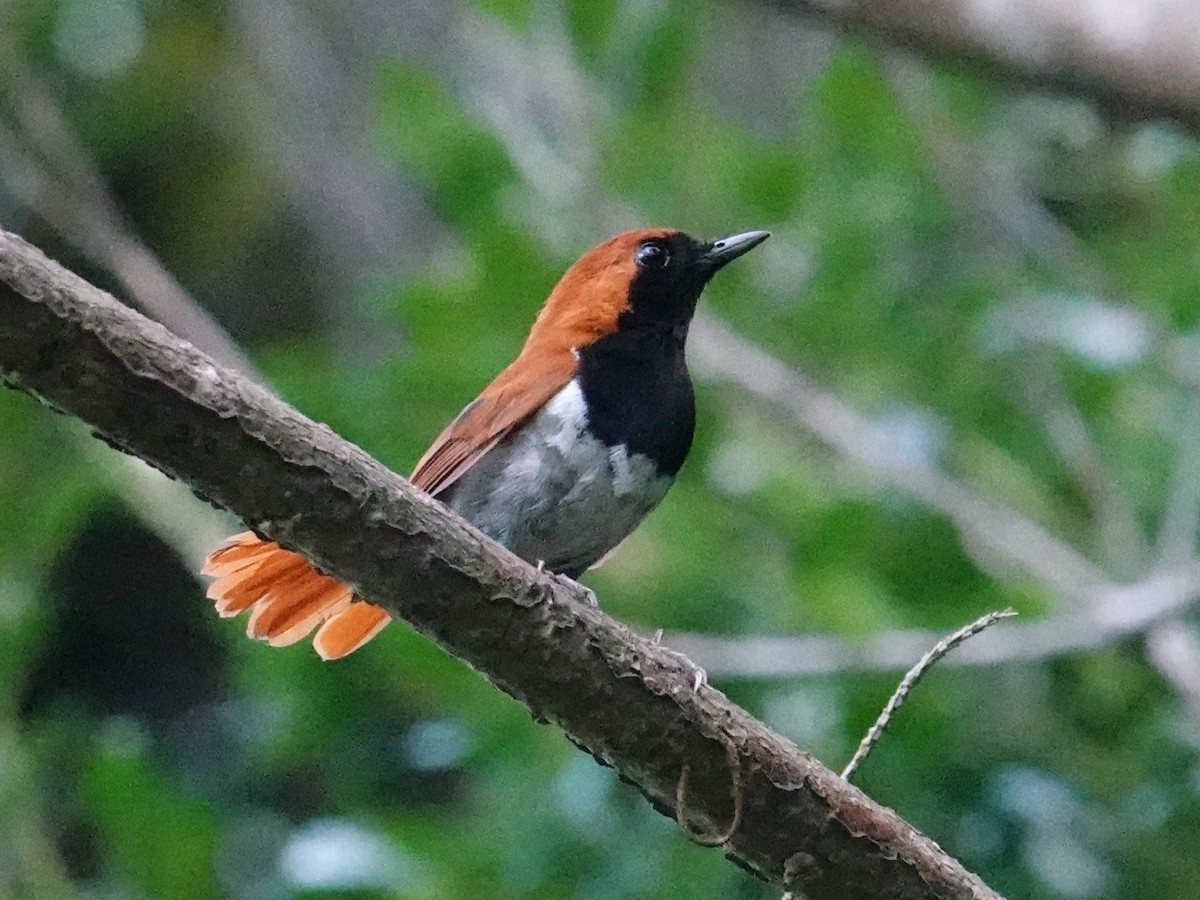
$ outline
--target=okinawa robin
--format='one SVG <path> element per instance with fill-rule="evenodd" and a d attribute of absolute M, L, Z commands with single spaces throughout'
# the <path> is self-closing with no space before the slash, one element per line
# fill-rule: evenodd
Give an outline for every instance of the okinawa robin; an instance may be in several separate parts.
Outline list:
<path fill-rule="evenodd" d="M 645 229 L 621 233 L 587 252 L 563 275 L 541 310 L 519 355 L 444 429 L 415 467 L 411 481 L 524 559 L 575 579 L 614 549 L 663 498 L 691 447 L 695 418 L 693 391 L 684 356 L 686 334 L 701 292 L 716 271 L 768 238 L 768 231 L 750 231 L 706 243 L 674 229 Z M 247 634 L 278 646 L 296 642 L 320 625 L 312 643 L 324 659 L 339 658 L 359 648 L 387 624 L 390 616 L 379 607 L 355 597 L 350 586 L 318 571 L 305 557 L 245 531 L 209 555 L 202 572 L 216 577 L 208 592 L 222 617 L 252 609 Z"/>

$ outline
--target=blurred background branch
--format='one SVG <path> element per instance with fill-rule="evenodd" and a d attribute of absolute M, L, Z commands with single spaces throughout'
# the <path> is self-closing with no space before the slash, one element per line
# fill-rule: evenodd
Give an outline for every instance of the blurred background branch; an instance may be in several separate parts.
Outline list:
<path fill-rule="evenodd" d="M 1177 623 L 1177 616 L 1191 608 L 1200 593 L 1200 569 L 1180 572 L 1169 572 L 1123 588 L 1112 588 L 1093 599 L 1093 607 L 1083 612 L 1063 612 L 1040 621 L 1011 623 L 977 638 L 947 658 L 939 666 L 988 666 L 1000 663 L 1024 663 L 1045 662 L 1064 655 L 1102 648 L 1129 638 L 1156 634 L 1161 627 L 1167 635 Z M 894 630 L 856 641 L 814 635 L 725 638 L 691 634 L 668 634 L 668 644 L 704 661 L 711 676 L 787 677 L 854 671 L 892 672 L 906 668 L 940 637 L 930 631 Z"/>
<path fill-rule="evenodd" d="M 5 106 L 12 118 L 0 118 L 0 150 L 4 155 L 3 180 L 6 191 L 95 263 L 109 270 L 120 282 L 128 299 L 143 312 L 200 346 L 224 364 L 254 377 L 256 369 L 212 317 L 189 297 L 183 288 L 128 227 L 86 149 L 81 145 L 53 95 L 22 62 L 14 47 L 0 45 Z"/>
<path fill-rule="evenodd" d="M 1172 118 L 1194 131 L 1200 127 L 1200 51 L 1194 37 L 1200 30 L 1200 8 L 1187 0 L 1139 0 L 1127 3 L 1108 3 L 1089 0 L 982 0 L 771 0 L 781 9 L 810 14 L 888 43 L 974 72 L 985 71 L 992 77 L 1026 89 L 1045 89 L 1093 98 L 1111 115 L 1124 119 Z"/>

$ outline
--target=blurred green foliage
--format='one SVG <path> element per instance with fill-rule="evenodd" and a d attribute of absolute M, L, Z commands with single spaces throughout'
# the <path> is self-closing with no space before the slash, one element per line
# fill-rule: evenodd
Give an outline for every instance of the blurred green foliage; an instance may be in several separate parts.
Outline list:
<path fill-rule="evenodd" d="M 707 235 L 765 226 L 775 238 L 716 281 L 703 302 L 722 318 L 871 417 L 895 452 L 937 464 L 1053 531 L 1120 581 L 1145 577 L 1194 427 L 1200 160 L 1194 139 L 1166 123 L 1110 123 L 1083 100 L 1025 94 L 924 63 L 897 70 L 874 49 L 758 6 L 707 0 L 352 4 L 343 12 L 291 4 L 33 0 L 0 8 L 5 38 L 56 96 L 137 234 L 248 349 L 280 395 L 404 472 L 445 422 L 512 356 L 557 274 L 586 248 L 621 227 L 666 223 Z M 214 617 L 172 550 L 152 534 L 164 516 L 186 524 L 195 507 L 146 512 L 79 429 L 15 393 L 0 397 L 0 801 L 0 897 L 772 897 L 774 892 L 681 835 L 628 788 L 445 653 L 399 624 L 346 662 L 323 666 L 305 646 L 272 652 Z M 1199 709 L 1153 666 L 1140 639 L 1031 663 L 935 671 L 858 776 L 863 789 L 897 810 L 1009 897 L 1191 897 L 1200 881 Z M 701 383 L 697 444 L 677 486 L 611 564 L 587 577 L 609 612 L 640 626 L 728 634 L 830 632 L 854 638 L 897 627 L 948 629 L 1007 604 L 1035 619 L 1065 604 L 1032 578 L 993 565 L 942 516 L 885 487 L 744 393 Z M 847 759 L 898 675 L 837 673 L 790 680 L 721 679 L 718 687 L 833 767 Z M 375 255 L 323 210 L 371 205 L 352 191 L 330 194 L 311 171 L 335 172 L 347 187 L 370 158 L 407 214 Z M 0 220 L 103 285 L 118 283 L 2 190 Z M 107 613 L 134 594 L 171 615 L 178 644 L 165 626 L 106 628 Z M 195 675 L 198 695 L 149 715 L 138 698 L 167 691 L 180 671 Z M 138 647 L 162 641 L 162 659 L 120 681 Z M 98 528 L 117 563 L 100 567 L 83 536 Z M 1084 434 L 1056 444 L 1063 408 L 1077 417 Z M 99 670 L 129 689 L 125 698 L 94 691 Z"/>

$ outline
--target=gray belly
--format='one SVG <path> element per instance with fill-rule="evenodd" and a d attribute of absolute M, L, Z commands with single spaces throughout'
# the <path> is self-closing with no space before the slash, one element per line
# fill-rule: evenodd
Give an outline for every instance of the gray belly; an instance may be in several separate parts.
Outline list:
<path fill-rule="evenodd" d="M 660 474 L 650 458 L 628 454 L 624 446 L 609 447 L 586 432 L 586 411 L 579 385 L 573 381 L 553 398 L 526 426 L 484 455 L 441 499 L 481 530 L 530 562 L 543 562 L 552 571 L 577 577 L 626 537 L 665 494 L 673 479 Z"/>

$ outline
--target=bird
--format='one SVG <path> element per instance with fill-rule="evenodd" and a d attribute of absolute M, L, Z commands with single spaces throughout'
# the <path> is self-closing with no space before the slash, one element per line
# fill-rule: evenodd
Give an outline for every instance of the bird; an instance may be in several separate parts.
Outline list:
<path fill-rule="evenodd" d="M 695 425 L 694 393 L 685 359 L 685 340 L 701 293 L 715 273 L 768 238 L 769 231 L 749 231 L 707 242 L 672 228 L 645 228 L 620 233 L 586 252 L 564 273 L 541 309 L 517 358 L 445 427 L 416 465 L 410 481 L 528 562 L 573 581 L 602 560 L 660 503 L 690 451 Z M 312 644 L 324 660 L 346 657 L 371 639 L 391 620 L 387 611 L 355 595 L 351 586 L 319 570 L 304 556 L 249 531 L 234 535 L 207 556 L 201 573 L 215 578 L 206 592 L 223 618 L 249 611 L 247 635 L 279 647 L 298 642 L 316 629 Z"/>

